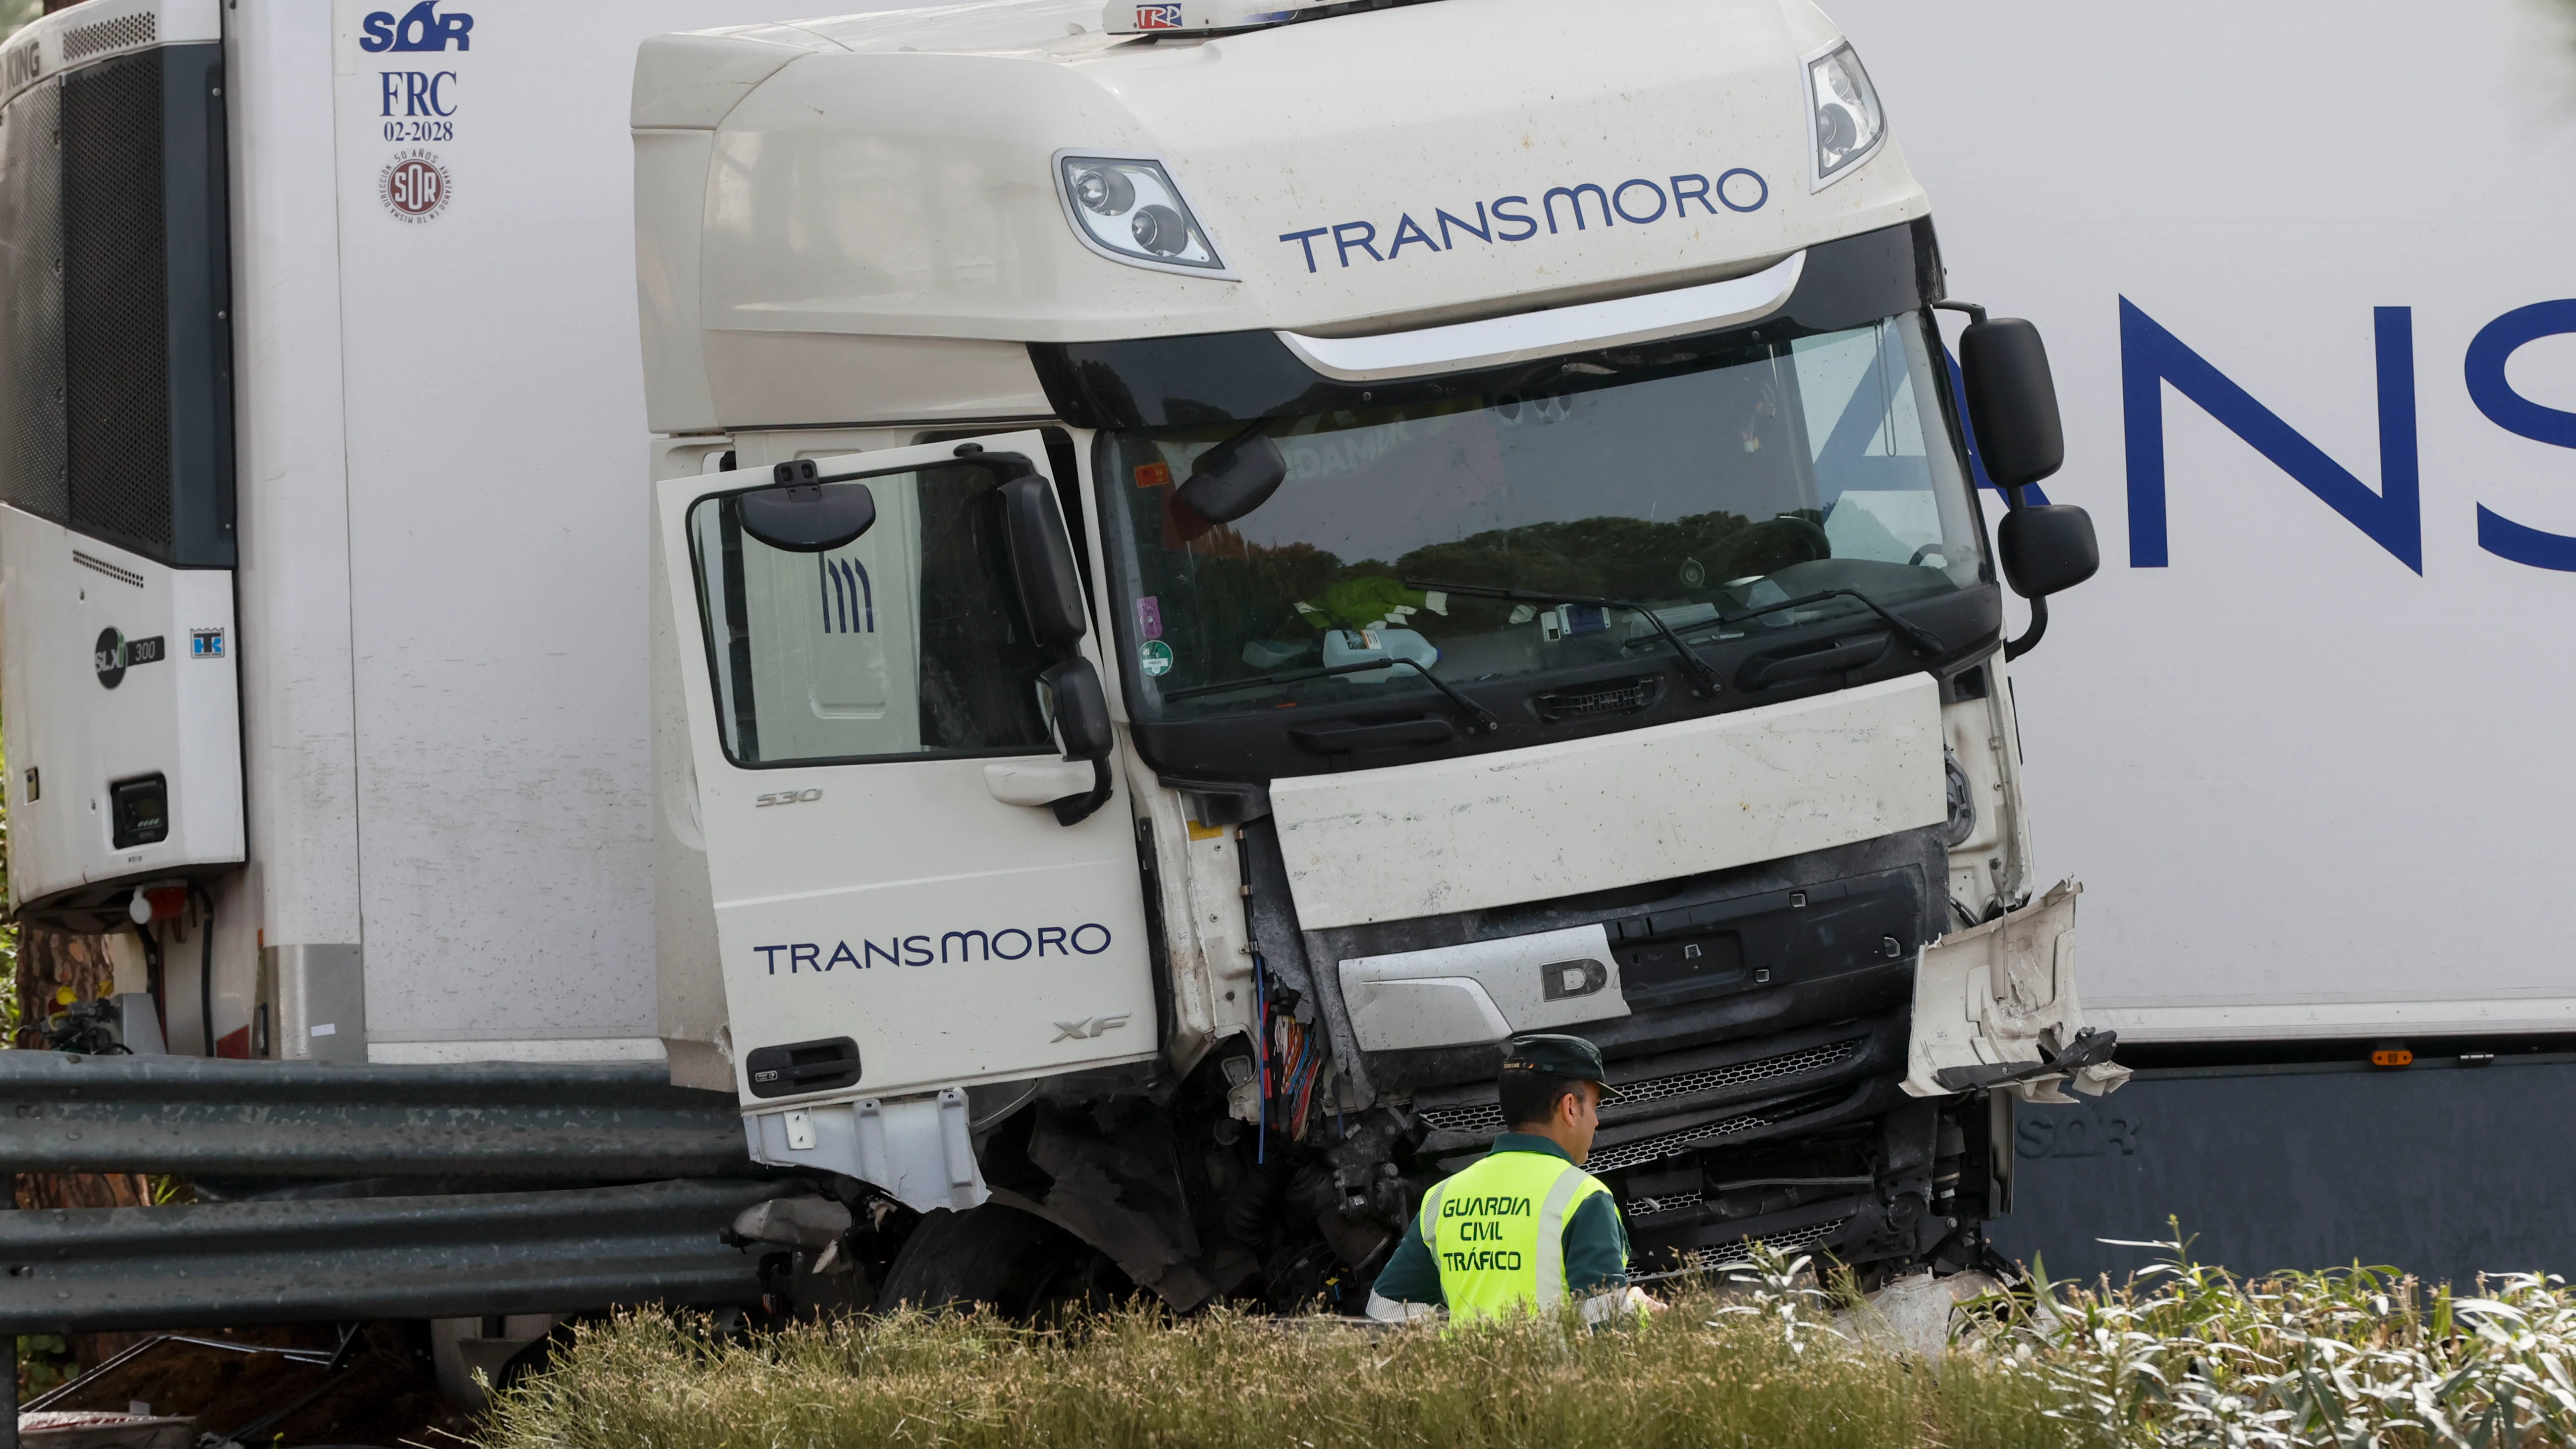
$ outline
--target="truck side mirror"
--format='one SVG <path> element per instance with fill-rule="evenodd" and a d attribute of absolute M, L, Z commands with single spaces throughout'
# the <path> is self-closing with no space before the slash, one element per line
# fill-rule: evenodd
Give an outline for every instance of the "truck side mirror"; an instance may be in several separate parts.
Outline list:
<path fill-rule="evenodd" d="M 1228 523 L 1244 517 L 1264 504 L 1284 482 L 1288 471 L 1284 456 L 1275 441 L 1255 431 L 1217 446 L 1199 459 L 1192 473 L 1176 490 L 1175 499 L 1211 523 Z"/>
<path fill-rule="evenodd" d="M 1973 321 L 1961 334 L 1959 356 L 1968 414 L 1986 473 L 2019 505 L 2019 488 L 2053 475 L 2064 461 L 2064 439 L 2050 368 L 2038 330 L 2029 321 L 2009 318 Z"/>
<path fill-rule="evenodd" d="M 1087 659 L 1077 658 L 1060 661 L 1039 675 L 1052 698 L 1054 719 L 1066 760 L 1106 760 L 1114 746 L 1114 733 L 1099 674 Z"/>
<path fill-rule="evenodd" d="M 1067 760 L 1091 762 L 1094 786 L 1087 792 L 1050 801 L 1049 806 L 1060 825 L 1070 827 L 1090 816 L 1109 800 L 1113 783 L 1109 758 L 1114 746 L 1114 733 L 1100 678 L 1089 661 L 1076 656 L 1049 667 L 1040 677 L 1050 696 L 1056 728 Z"/>
<path fill-rule="evenodd" d="M 815 465 L 810 461 L 778 465 L 776 486 L 743 493 L 736 498 L 737 517 L 744 532 L 771 548 L 789 552 L 820 553 L 838 549 L 856 540 L 873 526 L 877 515 L 872 493 L 863 482 L 815 482 Z"/>
<path fill-rule="evenodd" d="M 1052 483 L 1034 474 L 1008 480 L 997 489 L 1003 499 L 1006 543 L 1020 601 L 1039 642 L 1058 648 L 1072 646 L 1087 633 L 1087 607 Z"/>
<path fill-rule="evenodd" d="M 2095 531 L 2086 510 L 2071 504 L 2024 506 L 2008 512 L 1997 526 L 1997 546 L 2001 567 L 2012 588 L 2023 597 L 2037 599 L 2074 587 L 2093 576 L 2101 563 Z"/>

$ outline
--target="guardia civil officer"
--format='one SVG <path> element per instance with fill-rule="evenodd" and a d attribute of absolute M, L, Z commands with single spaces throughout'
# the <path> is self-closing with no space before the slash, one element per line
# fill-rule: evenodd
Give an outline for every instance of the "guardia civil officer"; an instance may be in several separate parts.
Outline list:
<path fill-rule="evenodd" d="M 1571 1295 L 1594 1323 L 1652 1300 L 1628 1284 L 1628 1239 L 1608 1188 L 1582 1169 L 1598 1126 L 1598 1104 L 1614 1097 L 1597 1047 L 1571 1035 L 1532 1034 L 1509 1041 L 1499 1080 L 1502 1114 L 1509 1129 L 1497 1136 L 1488 1156 L 1433 1188 L 1373 1288 L 1367 1312 L 1374 1318 L 1397 1320 L 1445 1307 L 1455 1322 L 1519 1312 L 1552 1312 Z"/>

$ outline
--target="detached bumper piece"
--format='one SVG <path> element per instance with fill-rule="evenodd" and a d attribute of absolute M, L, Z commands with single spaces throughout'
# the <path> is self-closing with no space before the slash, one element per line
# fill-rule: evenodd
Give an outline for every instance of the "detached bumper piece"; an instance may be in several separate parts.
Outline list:
<path fill-rule="evenodd" d="M 1938 1097 L 1978 1088 L 2005 1091 L 2026 1102 L 2063 1104 L 2072 1101 L 2064 1089 L 2097 1096 L 2118 1089 L 2130 1073 L 2110 1060 L 2117 1034 L 2091 1030 L 2084 1025 L 2077 985 L 2074 918 L 2081 884 L 2068 879 L 2023 908 L 1958 934 L 1943 937 L 1924 952 L 1917 978 L 1905 1092 L 1918 1097 Z"/>
<path fill-rule="evenodd" d="M 2043 1060 L 2006 1066 L 1978 1065 L 1942 1068 L 1935 1075 L 1936 1082 L 1953 1091 L 2005 1087 L 2047 1079 L 2074 1081 L 2082 1091 L 2095 1079 L 2084 1075 L 2092 1069 L 2110 1065 L 2118 1033 L 2085 1027 L 2078 1031 L 2073 1042 L 2062 1052 L 2053 1051 L 2045 1040 L 2039 1043 Z"/>

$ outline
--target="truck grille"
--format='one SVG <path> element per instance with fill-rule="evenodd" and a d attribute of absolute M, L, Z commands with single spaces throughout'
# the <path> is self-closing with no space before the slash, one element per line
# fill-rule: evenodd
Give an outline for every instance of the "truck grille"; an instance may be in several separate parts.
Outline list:
<path fill-rule="evenodd" d="M 1868 1038 L 1854 1038 L 1759 1060 L 1621 1085 L 1622 1105 L 1680 1098 L 1722 1088 L 1802 1074 L 1842 1064 L 1858 1055 Z"/>
<path fill-rule="evenodd" d="M 1853 1220 L 1847 1216 L 1762 1237 L 1743 1239 L 1734 1244 L 1693 1250 L 1682 1254 L 1685 1266 L 1705 1271 L 1746 1262 L 1750 1252 L 1758 1245 L 1787 1256 L 1801 1253 L 1833 1237 Z"/>
<path fill-rule="evenodd" d="M 1641 1103 L 1679 1099 L 1723 1088 L 1793 1076 L 1837 1066 L 1856 1057 L 1868 1041 L 1864 1036 L 1741 1063 L 1620 1085 L 1623 1102 Z M 1441 1131 L 1492 1134 L 1504 1130 L 1499 1104 L 1487 1103 L 1422 1111 L 1422 1120 Z"/>
<path fill-rule="evenodd" d="M 1596 1147 L 1584 1163 L 1586 1170 L 1597 1175 L 1683 1153 L 1710 1142 L 1767 1126 L 1769 1118 L 1749 1113 L 1675 1132 L 1661 1134 L 1609 1147 Z"/>
<path fill-rule="evenodd" d="M 1703 1201 L 1703 1194 L 1697 1191 L 1685 1190 L 1648 1197 L 1635 1198 L 1625 1205 L 1626 1216 L 1632 1219 L 1696 1207 Z"/>

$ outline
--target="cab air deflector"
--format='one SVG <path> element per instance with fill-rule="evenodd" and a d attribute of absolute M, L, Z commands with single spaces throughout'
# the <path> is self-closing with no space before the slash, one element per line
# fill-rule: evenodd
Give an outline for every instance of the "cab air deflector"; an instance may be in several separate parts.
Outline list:
<path fill-rule="evenodd" d="M 1808 255 L 1802 250 L 1754 274 L 1715 283 L 1444 326 L 1352 337 L 1322 337 L 1281 330 L 1277 335 L 1288 348 L 1315 371 L 1342 381 L 1382 380 L 1505 365 L 1582 350 L 1640 343 L 1749 324 L 1775 313 L 1794 291 Z"/>
<path fill-rule="evenodd" d="M 1293 416 L 1370 405 L 1396 405 L 1506 392 L 1558 374 L 1564 361 L 1592 358 L 1607 366 L 1678 366 L 1743 344 L 1743 327 L 1787 324 L 1799 333 L 1839 330 L 1914 309 L 1944 296 L 1937 243 L 1930 218 L 1921 219 L 1809 247 L 1786 299 L 1754 322 L 1710 322 L 1705 330 L 1648 341 L 1591 339 L 1564 343 L 1564 350 L 1532 361 L 1462 360 L 1433 375 L 1390 378 L 1332 376 L 1294 350 L 1279 331 L 1261 330 L 1091 342 L 1029 344 L 1032 362 L 1055 414 L 1076 427 L 1106 430 L 1206 425 L 1212 420 Z M 1302 344 L 1339 346 L 1376 339 L 1308 339 Z M 1494 320 L 1516 324 L 1547 313 Z"/>

